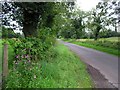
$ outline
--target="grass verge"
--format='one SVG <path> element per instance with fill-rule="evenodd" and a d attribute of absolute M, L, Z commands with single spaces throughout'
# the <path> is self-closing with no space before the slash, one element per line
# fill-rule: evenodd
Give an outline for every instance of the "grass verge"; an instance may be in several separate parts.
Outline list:
<path fill-rule="evenodd" d="M 49 52 L 46 54 L 48 54 L 46 58 L 43 60 L 38 61 L 40 62 L 34 63 L 33 62 L 34 66 L 32 68 L 32 75 L 30 76 L 28 76 L 30 80 L 29 79 L 27 83 L 26 82 L 20 74 L 19 75 L 17 70 L 16 72 L 11 70 L 11 71 L 7 80 L 6 88 L 22 88 L 20 87 L 28 88 L 92 88 L 93 86 L 92 80 L 91 79 L 86 69 L 87 68 L 85 64 L 81 61 L 80 61 L 78 57 L 76 56 L 71 52 L 70 52 L 68 48 L 61 44 L 57 44 L 56 46 L 51 48 Z M 23 82 L 26 83 L 26 84 L 23 85 L 25 86 L 21 86 Z"/>
<path fill-rule="evenodd" d="M 64 41 L 70 42 L 74 44 L 80 45 L 81 46 L 85 46 L 86 47 L 95 49 L 101 51 L 111 54 L 118 56 L 120 56 L 120 54 L 119 50 L 107 47 L 99 46 L 95 46 L 97 45 L 90 44 L 84 41 L 84 43 L 79 41 L 71 40 L 66 40 Z"/>

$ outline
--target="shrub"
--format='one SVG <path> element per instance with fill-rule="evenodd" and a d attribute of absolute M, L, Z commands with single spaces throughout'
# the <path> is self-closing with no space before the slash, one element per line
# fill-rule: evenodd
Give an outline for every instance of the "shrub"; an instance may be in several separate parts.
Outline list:
<path fill-rule="evenodd" d="M 9 42 L 10 46 L 12 46 L 13 49 L 15 54 L 14 58 L 9 61 L 10 63 L 8 64 L 12 65 L 12 68 L 10 68 L 9 77 L 8 75 L 6 87 L 13 87 L 11 86 L 18 87 L 27 87 L 28 83 L 32 80 L 33 80 L 35 76 L 34 75 L 36 71 L 32 68 L 35 67 L 35 65 L 39 66 L 41 65 L 37 65 L 37 63 L 42 60 L 44 60 L 48 61 L 44 58 L 48 57 L 51 58 L 56 56 L 56 53 L 53 52 L 55 51 L 50 48 L 53 46 L 54 42 L 55 42 L 54 37 L 46 37 L 46 40 L 45 38 L 44 43 L 42 39 L 33 37 L 29 38 L 28 37 L 26 38 L 9 39 L 5 40 L 5 41 Z M 15 79 L 20 83 L 12 82 L 12 83 L 10 82 L 15 80 Z M 37 75 L 39 75 L 38 73 Z M 12 84 L 14 85 L 11 85 Z"/>

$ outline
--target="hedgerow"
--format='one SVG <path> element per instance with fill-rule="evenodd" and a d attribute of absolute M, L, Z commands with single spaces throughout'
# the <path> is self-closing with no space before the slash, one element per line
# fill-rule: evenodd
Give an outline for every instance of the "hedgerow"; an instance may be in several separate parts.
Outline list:
<path fill-rule="evenodd" d="M 14 53 L 13 58 L 9 59 L 9 74 L 6 80 L 6 84 L 5 87 L 23 87 L 21 88 L 26 87 L 28 87 L 29 82 L 34 78 L 36 77 L 35 74 L 36 73 L 38 72 L 34 69 L 36 66 L 40 66 L 40 64 L 38 64 L 40 61 L 45 60 L 47 61 L 48 59 L 45 58 L 49 58 L 56 57 L 57 53 L 53 50 L 50 49 L 54 46 L 55 42 L 55 39 L 53 34 L 51 34 L 47 33 L 45 37 L 45 33 L 41 35 L 41 38 L 40 36 L 36 37 L 17 38 L 3 40 L 5 41 L 2 43 L 6 43 L 9 44 L 9 48 L 12 48 L 13 50 L 14 51 L 9 53 Z M 47 30 L 49 29 L 44 29 Z M 37 75 L 39 75 L 38 73 Z"/>

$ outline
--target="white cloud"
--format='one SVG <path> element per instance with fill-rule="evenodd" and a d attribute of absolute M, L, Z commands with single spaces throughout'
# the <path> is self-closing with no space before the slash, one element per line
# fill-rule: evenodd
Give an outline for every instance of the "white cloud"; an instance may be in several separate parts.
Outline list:
<path fill-rule="evenodd" d="M 98 2 L 102 0 L 77 0 L 77 7 L 81 7 L 79 8 L 85 11 L 88 11 L 92 9 L 92 8 L 96 8 L 95 7 L 98 3 Z"/>

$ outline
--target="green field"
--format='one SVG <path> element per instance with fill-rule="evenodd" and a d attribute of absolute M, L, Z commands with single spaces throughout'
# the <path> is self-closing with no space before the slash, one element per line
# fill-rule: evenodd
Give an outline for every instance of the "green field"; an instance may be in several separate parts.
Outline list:
<path fill-rule="evenodd" d="M 120 37 L 112 37 L 108 38 L 99 38 L 98 41 L 103 41 L 104 40 L 109 41 L 113 41 L 118 42 L 120 39 Z M 94 41 L 94 39 L 77 39 L 77 41 Z M 69 39 L 69 41 L 72 40 L 74 39 Z"/>
<path fill-rule="evenodd" d="M 120 37 L 113 37 L 109 38 L 101 38 L 96 41 L 95 41 L 92 39 L 76 39 L 78 40 L 73 39 L 63 40 L 65 41 L 73 43 L 78 45 L 87 47 L 95 49 L 101 51 L 111 54 L 118 56 L 120 56 L 119 47 L 119 40 L 118 40 Z"/>
<path fill-rule="evenodd" d="M 98 40 L 103 40 L 110 41 L 119 42 L 120 38 L 120 37 L 112 37 L 108 38 L 101 38 Z"/>

